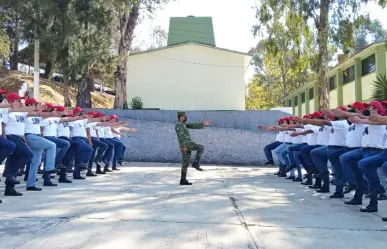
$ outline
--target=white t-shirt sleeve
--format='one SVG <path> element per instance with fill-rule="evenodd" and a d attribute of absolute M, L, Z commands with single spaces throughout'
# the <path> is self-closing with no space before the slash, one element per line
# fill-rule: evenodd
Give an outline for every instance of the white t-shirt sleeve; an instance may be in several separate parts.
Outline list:
<path fill-rule="evenodd" d="M 348 130 L 349 126 L 348 122 L 345 120 L 339 120 L 337 121 L 332 121 L 331 123 L 333 128 L 339 130 Z"/>
<path fill-rule="evenodd" d="M 308 131 L 309 130 L 313 131 L 313 133 L 318 133 L 321 127 L 313 125 L 309 125 Z"/>

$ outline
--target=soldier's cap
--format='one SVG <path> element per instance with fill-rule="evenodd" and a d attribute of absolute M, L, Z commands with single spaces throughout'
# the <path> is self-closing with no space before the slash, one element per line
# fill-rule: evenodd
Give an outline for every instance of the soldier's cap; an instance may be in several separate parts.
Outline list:
<path fill-rule="evenodd" d="M 178 111 L 180 112 L 177 112 L 177 115 L 178 117 L 186 115 L 186 112 L 182 111 Z"/>

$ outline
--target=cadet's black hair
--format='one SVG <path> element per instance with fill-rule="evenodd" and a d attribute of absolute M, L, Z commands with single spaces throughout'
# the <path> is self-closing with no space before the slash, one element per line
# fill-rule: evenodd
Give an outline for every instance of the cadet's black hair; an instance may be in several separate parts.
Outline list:
<path fill-rule="evenodd" d="M 4 100 L 4 96 L 2 95 L 0 95 L 0 102 L 1 104 Z"/>

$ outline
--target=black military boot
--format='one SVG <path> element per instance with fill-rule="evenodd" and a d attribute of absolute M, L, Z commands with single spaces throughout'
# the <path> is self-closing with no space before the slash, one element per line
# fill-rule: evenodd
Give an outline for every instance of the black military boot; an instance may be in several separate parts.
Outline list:
<path fill-rule="evenodd" d="M 10 185 L 6 185 L 4 195 L 7 196 L 23 196 L 23 194 L 18 192 L 15 190 L 14 186 Z"/>
<path fill-rule="evenodd" d="M 185 179 L 181 179 L 180 181 L 180 185 L 192 185 L 192 183 L 188 182 L 189 181 Z"/>
<path fill-rule="evenodd" d="M 107 173 L 101 170 L 101 165 L 97 165 L 96 170 L 96 174 L 105 174 Z"/>
<path fill-rule="evenodd" d="M 362 203 L 363 191 L 361 189 L 357 188 L 354 196 L 350 201 L 346 201 L 345 204 L 350 205 L 361 205 Z"/>
<path fill-rule="evenodd" d="M 88 170 L 86 176 L 93 177 L 98 176 L 92 172 L 92 170 Z"/>
<path fill-rule="evenodd" d="M 383 221 L 387 222 L 387 217 L 383 217 L 382 220 Z"/>
<path fill-rule="evenodd" d="M 303 185 L 309 186 L 313 185 L 313 179 L 311 175 L 310 175 L 306 178 L 307 180 L 306 181 L 301 183 Z"/>
<path fill-rule="evenodd" d="M 330 191 L 330 189 L 329 174 L 330 173 L 326 172 L 322 174 L 321 175 L 321 180 L 323 181 L 323 185 L 321 189 L 316 190 L 316 192 L 321 193 L 329 193 Z"/>
<path fill-rule="evenodd" d="M 104 168 L 104 172 L 107 173 L 113 172 L 113 171 L 109 169 L 109 166 L 105 166 Z"/>
<path fill-rule="evenodd" d="M 378 194 L 376 190 L 372 191 L 370 197 L 370 201 L 369 205 L 365 207 L 360 209 L 361 212 L 366 212 L 370 213 L 374 212 L 378 212 L 378 202 L 377 198 Z"/>
<path fill-rule="evenodd" d="M 199 171 L 203 171 L 204 170 L 200 167 L 199 163 L 195 162 L 191 165 L 191 166 L 197 170 Z"/>
<path fill-rule="evenodd" d="M 66 173 L 67 171 L 67 169 L 61 169 L 60 174 L 60 176 L 58 182 L 61 183 L 72 183 L 72 181 L 67 179 Z"/>
<path fill-rule="evenodd" d="M 270 160 L 264 163 L 265 166 L 270 165 L 274 165 L 274 161 L 272 160 Z"/>

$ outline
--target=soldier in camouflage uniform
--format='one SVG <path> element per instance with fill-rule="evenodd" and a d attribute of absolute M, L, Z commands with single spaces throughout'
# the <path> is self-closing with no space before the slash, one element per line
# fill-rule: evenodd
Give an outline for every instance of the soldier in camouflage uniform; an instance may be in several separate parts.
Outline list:
<path fill-rule="evenodd" d="M 192 185 L 192 183 L 189 183 L 186 178 L 187 174 L 187 170 L 190 163 L 191 153 L 192 151 L 196 151 L 196 156 L 194 161 L 192 167 L 200 171 L 204 171 L 200 167 L 199 162 L 204 150 L 204 146 L 196 143 L 191 140 L 191 137 L 188 129 L 203 129 L 205 125 L 210 125 L 213 121 L 207 121 L 200 123 L 186 124 L 187 116 L 185 112 L 178 112 L 178 122 L 175 127 L 175 130 L 177 134 L 180 148 L 182 152 L 183 158 L 183 163 L 181 172 L 181 176 L 180 185 Z"/>

